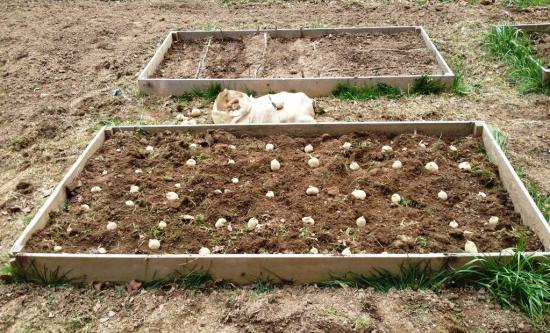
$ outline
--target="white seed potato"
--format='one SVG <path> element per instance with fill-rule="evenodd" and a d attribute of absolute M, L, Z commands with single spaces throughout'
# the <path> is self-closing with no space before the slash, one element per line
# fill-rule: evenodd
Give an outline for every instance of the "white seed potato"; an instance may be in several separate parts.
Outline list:
<path fill-rule="evenodd" d="M 101 192 L 102 190 L 99 186 L 95 186 L 91 188 L 91 192 L 94 193 Z"/>
<path fill-rule="evenodd" d="M 346 248 L 340 253 L 343 255 L 351 255 L 352 253 L 349 247 L 347 248 Z"/>
<path fill-rule="evenodd" d="M 224 218 L 220 218 L 216 221 L 215 226 L 215 228 L 219 228 L 218 229 L 223 227 L 227 224 L 227 220 Z"/>
<path fill-rule="evenodd" d="M 182 218 L 184 220 L 193 220 L 195 219 L 194 216 L 190 215 L 183 215 Z"/>
<path fill-rule="evenodd" d="M 108 222 L 106 228 L 108 229 L 106 230 L 112 231 L 116 230 L 118 226 L 117 223 L 113 222 Z"/>
<path fill-rule="evenodd" d="M 274 198 L 274 194 L 275 195 L 273 191 L 269 191 L 266 193 L 266 197 L 270 198 Z"/>
<path fill-rule="evenodd" d="M 229 147 L 228 145 L 229 149 L 234 150 L 236 150 L 236 146 L 234 145 L 229 145 Z"/>
<path fill-rule="evenodd" d="M 357 227 L 361 228 L 366 226 L 366 220 L 364 216 L 360 216 L 360 217 L 356 219 L 356 223 Z"/>
<path fill-rule="evenodd" d="M 444 201 L 448 199 L 448 196 L 446 192 L 442 190 L 440 192 L 439 190 L 437 197 L 438 195 L 438 198 Z"/>
<path fill-rule="evenodd" d="M 320 193 L 318 192 L 320 192 L 318 188 L 310 185 L 307 189 L 306 192 L 307 195 L 316 195 Z"/>
<path fill-rule="evenodd" d="M 308 165 L 313 168 L 315 168 L 319 166 L 320 164 L 319 159 L 315 157 L 311 157 L 308 161 Z"/>
<path fill-rule="evenodd" d="M 234 165 L 235 163 L 236 162 L 232 159 L 229 159 L 228 161 L 228 165 Z"/>
<path fill-rule="evenodd" d="M 187 165 L 185 166 L 192 167 L 196 166 L 196 160 L 192 158 L 190 159 L 188 159 L 185 164 Z"/>
<path fill-rule="evenodd" d="M 457 222 L 453 220 L 453 222 L 452 220 L 449 224 L 450 227 L 454 229 L 458 227 L 459 226 Z"/>
<path fill-rule="evenodd" d="M 274 159 L 270 162 L 270 166 L 272 171 L 276 171 L 280 169 L 281 167 L 280 162 L 278 160 Z"/>
<path fill-rule="evenodd" d="M 270 143 L 268 143 L 267 145 L 266 143 L 265 150 L 268 151 L 273 151 L 274 149 L 274 145 Z"/>
<path fill-rule="evenodd" d="M 200 109 L 196 108 L 193 108 L 189 114 L 192 117 L 197 117 L 201 116 L 202 113 Z"/>
<path fill-rule="evenodd" d="M 62 246 L 57 245 L 55 246 L 54 246 L 53 250 L 55 251 L 53 252 L 58 252 L 62 251 Z"/>
<path fill-rule="evenodd" d="M 436 163 L 432 161 L 433 162 L 429 162 L 425 165 L 425 169 L 431 172 L 437 172 L 439 168 L 437 164 Z"/>
<path fill-rule="evenodd" d="M 200 147 L 196 144 L 194 143 L 190 143 L 192 144 L 189 144 L 189 148 L 192 149 L 196 149 Z"/>
<path fill-rule="evenodd" d="M 319 252 L 317 248 L 313 247 L 312 247 L 309 252 L 312 254 L 318 254 Z"/>
<path fill-rule="evenodd" d="M 419 143 L 419 147 L 422 148 L 426 148 L 426 146 L 421 140 Z"/>
<path fill-rule="evenodd" d="M 342 148 L 347 149 L 345 150 L 349 150 L 352 146 L 353 145 L 349 142 L 345 142 L 342 146 Z"/>
<path fill-rule="evenodd" d="M 479 192 L 478 195 L 479 196 L 483 198 L 486 198 L 487 197 L 486 193 L 482 192 Z"/>
<path fill-rule="evenodd" d="M 366 192 L 362 190 L 356 189 L 351 194 L 354 198 L 360 200 L 364 200 L 366 197 Z"/>
<path fill-rule="evenodd" d="M 493 225 L 497 225 L 499 222 L 499 218 L 496 216 L 491 216 L 489 220 L 489 224 Z"/>
<path fill-rule="evenodd" d="M 164 221 L 160 221 L 158 224 L 158 228 L 162 230 L 166 228 L 167 227 L 167 223 Z"/>
<path fill-rule="evenodd" d="M 131 200 L 127 200 L 126 202 L 125 200 L 125 205 L 131 207 L 135 206 L 135 203 Z"/>
<path fill-rule="evenodd" d="M 239 183 L 239 179 L 236 177 L 235 177 L 231 179 L 231 181 L 234 185 L 235 184 Z"/>
<path fill-rule="evenodd" d="M 223 193 L 220 189 L 216 189 L 215 191 L 214 189 L 214 194 L 218 194 L 218 195 Z"/>
<path fill-rule="evenodd" d="M 393 151 L 392 147 L 388 145 L 384 145 L 381 150 L 383 154 L 384 153 L 391 152 Z"/>
<path fill-rule="evenodd" d="M 79 207 L 81 207 L 81 209 L 86 211 L 90 210 L 90 206 L 86 204 L 83 204 Z"/>
<path fill-rule="evenodd" d="M 247 223 L 247 229 L 252 230 L 254 230 L 257 226 L 259 222 L 256 218 L 252 217 L 254 218 L 250 218 Z"/>
<path fill-rule="evenodd" d="M 211 253 L 210 249 L 209 249 L 205 247 L 201 247 L 198 253 L 200 255 L 207 255 L 211 254 Z"/>
<path fill-rule="evenodd" d="M 356 171 L 360 169 L 360 167 L 358 163 L 354 162 L 352 162 L 349 166 L 349 167 L 352 171 Z"/>
<path fill-rule="evenodd" d="M 138 193 L 139 191 L 139 187 L 135 185 L 131 185 L 130 188 L 130 193 Z"/>
<path fill-rule="evenodd" d="M 458 150 L 454 145 L 450 145 L 449 148 L 450 151 L 456 152 Z"/>
<path fill-rule="evenodd" d="M 314 225 L 315 223 L 314 219 L 310 216 L 307 216 L 302 218 L 302 222 L 307 224 Z"/>
<path fill-rule="evenodd" d="M 103 247 L 98 247 L 97 252 L 100 254 L 106 254 L 107 252 L 105 248 Z"/>
<path fill-rule="evenodd" d="M 107 173 L 107 170 L 103 170 L 102 173 L 102 175 L 107 175 L 108 171 Z"/>
<path fill-rule="evenodd" d="M 467 240 L 464 248 L 465 252 L 474 254 L 477 253 L 478 253 L 478 251 L 477 247 L 475 243 L 469 240 Z"/>
<path fill-rule="evenodd" d="M 402 167 L 402 162 L 398 160 L 397 160 L 393 162 L 392 167 L 394 169 L 401 169 Z"/>
<path fill-rule="evenodd" d="M 312 145 L 310 144 L 309 144 L 304 147 L 304 151 L 305 153 L 309 153 L 313 152 L 314 149 Z"/>
<path fill-rule="evenodd" d="M 145 150 L 147 151 L 145 152 L 152 152 L 154 151 L 154 147 L 150 145 L 148 145 Z"/>
<path fill-rule="evenodd" d="M 460 170 L 469 171 L 471 170 L 471 166 L 469 162 L 465 161 L 466 162 L 460 162 L 458 166 Z"/>
<path fill-rule="evenodd" d="M 230 193 L 232 191 L 228 189 L 224 189 L 223 193 L 226 194 L 226 193 Z"/>
<path fill-rule="evenodd" d="M 135 173 L 138 174 L 143 173 L 142 169 L 135 169 Z"/>
<path fill-rule="evenodd" d="M 399 204 L 402 198 L 401 197 L 398 193 L 394 193 L 391 197 L 391 199 L 392 203 L 397 204 Z"/>
<path fill-rule="evenodd" d="M 166 194 L 166 198 L 170 201 L 174 201 L 179 199 L 179 195 L 177 193 L 173 192 L 167 192 Z"/>
<path fill-rule="evenodd" d="M 154 250 L 158 250 L 160 247 L 160 241 L 156 239 L 149 239 L 148 244 L 149 249 Z"/>
<path fill-rule="evenodd" d="M 181 183 L 177 183 L 174 185 L 176 189 L 177 187 L 178 189 L 181 188 Z"/>

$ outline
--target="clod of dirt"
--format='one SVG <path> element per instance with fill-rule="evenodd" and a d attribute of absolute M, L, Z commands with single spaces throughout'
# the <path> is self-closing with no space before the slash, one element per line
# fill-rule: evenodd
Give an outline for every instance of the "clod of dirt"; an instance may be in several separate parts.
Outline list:
<path fill-rule="evenodd" d="M 15 187 L 16 190 L 22 194 L 29 194 L 32 192 L 33 188 L 32 184 L 30 182 L 26 181 L 20 181 Z"/>

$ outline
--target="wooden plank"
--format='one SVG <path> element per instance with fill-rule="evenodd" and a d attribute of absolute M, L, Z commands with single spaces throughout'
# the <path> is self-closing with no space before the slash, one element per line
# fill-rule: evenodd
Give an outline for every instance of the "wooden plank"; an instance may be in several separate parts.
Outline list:
<path fill-rule="evenodd" d="M 442 69 L 443 73 L 448 76 L 452 77 L 454 80 L 454 74 L 453 72 L 444 59 L 429 37 L 427 33 L 422 26 L 421 28 L 420 26 L 420 34 L 429 50 L 433 53 L 435 57 L 437 62 Z M 450 83 L 452 85 L 452 80 L 450 80 L 450 82 L 448 80 L 444 82 L 448 84 Z"/>
<path fill-rule="evenodd" d="M 384 269 L 396 274 L 402 265 L 426 263 L 435 271 L 447 268 L 458 268 L 475 258 L 473 255 L 464 253 L 447 255 L 443 254 L 359 254 L 349 256 L 304 254 L 298 255 L 267 255 L 263 254 L 253 255 L 230 255 L 216 254 L 207 256 L 191 255 L 134 255 L 60 254 L 29 254 L 21 253 L 16 256 L 15 266 L 28 271 L 31 264 L 41 272 L 52 272 L 58 270 L 60 274 L 67 274 L 67 278 L 85 282 L 100 281 L 129 281 L 133 279 L 144 281 L 165 277 L 175 272 L 208 271 L 215 280 L 226 280 L 238 284 L 250 284 L 259 277 L 269 278 L 275 281 L 289 282 L 300 284 L 320 282 L 351 274 L 368 276 L 373 274 L 375 269 Z M 507 254 L 487 253 L 482 256 L 499 257 L 511 257 Z M 548 256 L 550 253 L 532 253 L 536 256 Z"/>

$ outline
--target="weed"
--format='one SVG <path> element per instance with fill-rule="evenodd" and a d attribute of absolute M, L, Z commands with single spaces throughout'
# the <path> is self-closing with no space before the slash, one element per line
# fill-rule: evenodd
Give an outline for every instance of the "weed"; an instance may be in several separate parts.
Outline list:
<path fill-rule="evenodd" d="M 23 216 L 22 220 L 25 226 L 26 226 L 30 223 L 34 216 L 34 214 L 27 214 Z"/>
<path fill-rule="evenodd" d="M 198 225 L 203 225 L 205 222 L 205 216 L 202 214 L 197 214 L 194 219 L 194 223 Z"/>
<path fill-rule="evenodd" d="M 486 289 L 493 299 L 505 307 L 510 307 L 514 302 L 526 314 L 532 319 L 536 321 L 543 319 L 546 311 L 550 304 L 550 270 L 550 260 L 546 258 L 536 258 L 518 251 L 509 259 L 498 257 L 483 257 L 475 259 L 467 267 L 456 272 L 457 279 L 466 280 L 469 284 Z"/>
<path fill-rule="evenodd" d="M 480 180 L 483 185 L 489 188 L 494 187 L 497 181 L 497 178 L 493 170 L 489 168 L 486 168 L 482 166 L 478 167 L 476 167 L 472 170 L 473 174 L 477 176 Z"/>
<path fill-rule="evenodd" d="M 167 284 L 175 284 L 184 289 L 193 290 L 200 290 L 205 288 L 207 283 L 212 280 L 210 273 L 207 271 L 192 270 L 188 272 L 183 272 L 177 271 L 170 275 L 166 277 L 162 278 L 155 278 L 143 283 L 144 287 L 149 288 L 159 288 Z"/>
<path fill-rule="evenodd" d="M 274 283 L 269 279 L 267 279 L 257 278 L 252 285 L 252 289 L 255 293 L 260 294 L 267 293 L 273 291 L 275 287 Z"/>
<path fill-rule="evenodd" d="M 3 264 L 0 274 L 0 282 L 8 284 L 19 283 L 24 283 L 25 279 L 10 262 L 7 262 Z"/>
<path fill-rule="evenodd" d="M 408 199 L 403 197 L 398 204 L 404 207 L 409 207 L 416 208 L 422 206 L 419 202 L 413 199 Z"/>
<path fill-rule="evenodd" d="M 516 83 L 521 94 L 537 93 L 538 94 L 550 94 L 550 86 L 543 81 L 540 68 L 542 62 L 534 58 L 534 53 L 528 35 L 523 32 L 512 27 L 506 27 L 501 26 L 492 28 L 485 38 L 484 43 L 489 52 L 495 60 L 506 62 L 510 72 L 509 77 L 512 82 Z"/>
<path fill-rule="evenodd" d="M 462 70 L 457 68 L 453 70 L 455 77 L 454 75 L 453 83 L 451 89 L 452 92 L 457 95 L 462 96 L 468 95 L 473 91 L 472 87 L 464 82 Z"/>
<path fill-rule="evenodd" d="M 398 88 L 392 87 L 387 85 L 383 83 L 379 83 L 372 86 L 365 86 L 361 87 L 348 84 L 339 84 L 336 88 L 332 93 L 335 96 L 343 100 L 370 100 L 379 98 L 383 97 L 392 98 L 397 98 L 402 95 L 402 91 Z"/>
<path fill-rule="evenodd" d="M 422 95 L 439 94 L 443 92 L 445 88 L 443 84 L 437 79 L 433 79 L 426 75 L 422 75 L 420 78 L 416 79 L 414 84 L 409 94 L 418 95 Z"/>
<path fill-rule="evenodd" d="M 205 90 L 196 89 L 190 92 L 186 92 L 179 96 L 175 97 L 177 103 L 181 103 L 183 101 L 188 102 L 194 99 L 203 99 L 209 101 L 214 101 L 219 93 L 223 90 L 220 84 L 211 84 Z"/>
<path fill-rule="evenodd" d="M 66 327 L 68 331 L 74 331 L 72 332 L 80 331 L 88 326 L 91 322 L 91 317 L 90 317 L 86 315 L 79 315 L 75 317 L 70 319 L 65 322 L 65 327 Z"/>
<path fill-rule="evenodd" d="M 18 151 L 25 148 L 29 145 L 28 139 L 23 135 L 18 135 L 11 140 L 11 145 L 15 151 Z"/>
<path fill-rule="evenodd" d="M 426 238 L 421 236 L 417 236 L 415 240 L 415 245 L 419 247 L 426 247 L 428 244 L 428 242 Z"/>
<path fill-rule="evenodd" d="M 121 124 L 121 120 L 116 117 L 112 117 L 108 116 L 110 117 L 102 117 L 98 119 L 93 127 L 94 132 L 100 129 L 101 127 L 106 126 L 110 127 L 117 126 Z"/>
<path fill-rule="evenodd" d="M 370 318 L 366 315 L 361 315 L 357 317 L 354 322 L 354 326 L 355 330 L 361 331 L 366 329 L 370 327 L 371 321 L 370 323 Z"/>
<path fill-rule="evenodd" d="M 506 152 L 507 148 L 507 143 L 508 143 L 506 135 L 501 132 L 498 128 L 491 128 L 491 131 L 492 135 L 496 142 L 504 153 Z"/>
<path fill-rule="evenodd" d="M 168 182 L 173 180 L 173 178 L 172 177 L 167 175 L 164 175 L 160 177 L 160 180 Z"/>

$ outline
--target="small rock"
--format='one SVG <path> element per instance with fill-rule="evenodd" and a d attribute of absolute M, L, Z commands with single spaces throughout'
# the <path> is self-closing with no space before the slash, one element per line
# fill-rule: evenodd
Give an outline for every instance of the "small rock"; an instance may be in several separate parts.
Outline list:
<path fill-rule="evenodd" d="M 118 88 L 113 88 L 111 92 L 112 96 L 121 96 L 123 92 L 122 89 Z"/>

